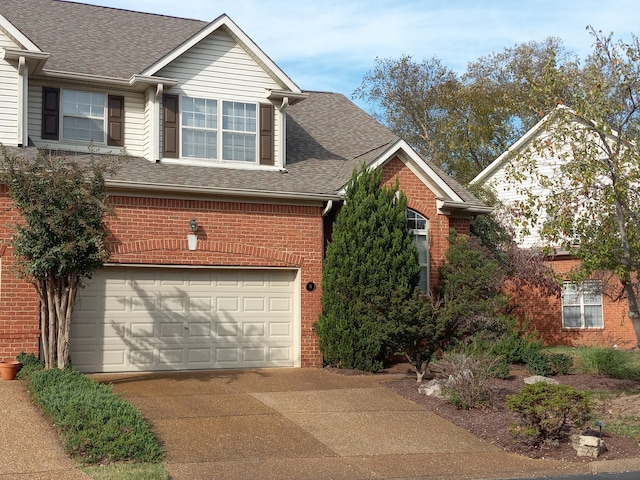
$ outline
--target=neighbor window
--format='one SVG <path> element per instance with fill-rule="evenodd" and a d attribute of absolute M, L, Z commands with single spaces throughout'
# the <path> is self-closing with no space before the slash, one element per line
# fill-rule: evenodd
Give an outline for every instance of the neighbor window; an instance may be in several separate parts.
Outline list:
<path fill-rule="evenodd" d="M 601 281 L 595 280 L 590 280 L 582 283 L 564 282 L 562 294 L 562 306 L 563 328 L 603 328 L 602 289 Z"/>
<path fill-rule="evenodd" d="M 66 140 L 77 140 L 90 142 L 105 143 L 105 104 L 106 94 L 91 92 L 64 89 L 62 92 L 62 137 Z"/>
<path fill-rule="evenodd" d="M 250 162 L 257 163 L 257 105 L 250 103 L 223 101 L 208 99 L 192 98 L 183 96 L 181 104 L 182 156 L 187 157 L 227 161 Z"/>
<path fill-rule="evenodd" d="M 423 216 L 414 210 L 408 209 L 406 211 L 407 226 L 413 236 L 413 243 L 416 247 L 418 251 L 418 260 L 421 268 L 420 273 L 419 285 L 425 292 L 429 293 L 429 249 L 428 226 L 428 220 Z"/>

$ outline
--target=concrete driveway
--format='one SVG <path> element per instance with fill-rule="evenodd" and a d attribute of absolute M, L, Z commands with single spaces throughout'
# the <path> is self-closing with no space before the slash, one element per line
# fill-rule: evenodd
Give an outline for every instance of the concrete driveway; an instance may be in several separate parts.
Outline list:
<path fill-rule="evenodd" d="M 450 479 L 506 478 L 591 472 L 594 465 L 528 459 L 502 451 L 383 387 L 380 383 L 390 378 L 377 376 L 341 376 L 318 369 L 265 369 L 246 371 L 221 371 L 112 375 L 98 375 L 97 380 L 113 384 L 114 389 L 139 408 L 148 419 L 168 454 L 166 465 L 172 479 L 289 479 L 360 479 L 405 478 Z"/>

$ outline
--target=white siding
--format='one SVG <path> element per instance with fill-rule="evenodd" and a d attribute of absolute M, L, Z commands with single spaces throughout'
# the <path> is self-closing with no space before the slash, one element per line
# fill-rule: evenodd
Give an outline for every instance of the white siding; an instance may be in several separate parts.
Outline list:
<path fill-rule="evenodd" d="M 125 96 L 125 151 L 131 155 L 140 156 L 144 154 L 146 140 L 145 135 L 145 108 L 144 93 L 123 92 L 106 89 L 90 89 L 85 89 L 108 94 Z M 37 147 L 45 147 L 58 148 L 71 151 L 86 152 L 89 145 L 76 142 L 41 140 L 41 125 L 42 91 L 43 83 L 30 82 L 29 91 L 29 136 Z M 107 153 L 120 154 L 119 148 L 96 144 L 92 146 L 100 153 Z"/>
<path fill-rule="evenodd" d="M 8 146 L 18 146 L 18 73 L 16 66 L 11 64 L 4 59 L 0 61 L 0 142 Z M 0 30 L 0 47 L 14 48 L 18 47 Z"/>
<path fill-rule="evenodd" d="M 194 97 L 249 102 L 266 102 L 267 93 L 266 89 L 280 89 L 281 87 L 273 78 L 269 76 L 255 60 L 226 33 L 217 31 L 160 71 L 156 75 L 178 80 L 178 85 L 165 92 L 172 94 L 182 94 Z M 280 162 L 281 157 L 279 144 L 282 119 L 276 108 L 274 131 L 276 162 Z"/>
<path fill-rule="evenodd" d="M 143 137 L 145 140 L 143 146 L 143 156 L 150 160 L 155 160 L 151 158 L 151 147 L 150 142 L 152 137 L 151 132 L 150 118 L 151 114 L 150 110 L 154 107 L 150 96 L 150 90 L 147 90 L 145 94 L 144 103 L 144 109 L 143 116 L 144 114 L 143 127 Z"/>
<path fill-rule="evenodd" d="M 493 188 L 499 199 L 507 208 L 517 202 L 525 201 L 528 197 L 527 191 L 544 200 L 546 196 L 544 190 L 531 175 L 527 175 L 523 181 L 517 182 L 509 178 L 507 173 L 510 163 L 508 163 L 496 170 L 492 176 L 486 180 L 486 186 Z M 539 214 L 537 223 L 529 228 L 529 235 L 522 235 L 521 229 L 516 230 L 516 237 L 522 247 L 528 248 L 542 245 L 540 234 L 540 227 L 543 223 L 545 218 L 544 210 Z M 550 177 L 555 175 L 559 162 L 557 157 L 543 157 L 536 155 L 537 160 L 538 174 Z"/>

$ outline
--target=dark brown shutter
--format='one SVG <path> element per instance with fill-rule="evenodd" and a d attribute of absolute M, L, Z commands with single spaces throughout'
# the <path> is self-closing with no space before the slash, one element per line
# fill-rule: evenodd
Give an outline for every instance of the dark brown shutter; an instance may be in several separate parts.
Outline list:
<path fill-rule="evenodd" d="M 42 126 L 41 139 L 59 140 L 59 121 L 60 99 L 60 88 L 44 87 L 42 89 Z"/>
<path fill-rule="evenodd" d="M 179 103 L 179 99 L 178 95 L 168 95 L 163 95 L 163 156 L 169 158 L 178 158 L 179 132 L 178 119 Z"/>
<path fill-rule="evenodd" d="M 261 104 L 260 107 L 260 165 L 274 165 L 274 106 L 271 104 Z"/>
<path fill-rule="evenodd" d="M 114 146 L 124 147 L 124 96 L 118 96 L 108 95 L 108 122 L 107 145 Z"/>

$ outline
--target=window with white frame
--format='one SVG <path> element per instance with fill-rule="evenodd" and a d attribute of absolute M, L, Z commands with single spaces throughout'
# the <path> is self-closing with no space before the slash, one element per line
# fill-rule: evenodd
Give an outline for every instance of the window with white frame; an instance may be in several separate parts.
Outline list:
<path fill-rule="evenodd" d="M 429 280 L 430 273 L 429 264 L 429 248 L 428 225 L 428 220 L 423 216 L 414 210 L 408 209 L 406 211 L 407 226 L 413 236 L 413 243 L 416 247 L 418 251 L 418 260 L 421 268 L 420 273 L 419 286 L 428 294 L 430 285 Z"/>
<path fill-rule="evenodd" d="M 105 110 L 106 94 L 100 93 L 63 89 L 62 94 L 62 138 L 65 140 L 77 140 L 90 142 L 105 143 Z"/>
<path fill-rule="evenodd" d="M 581 283 L 567 282 L 563 282 L 562 303 L 563 328 L 603 328 L 602 286 L 600 280 L 589 280 Z"/>
<path fill-rule="evenodd" d="M 252 103 L 221 101 L 210 99 L 194 98 L 183 96 L 181 104 L 181 119 L 182 157 L 227 161 L 257 163 L 257 105 Z"/>

